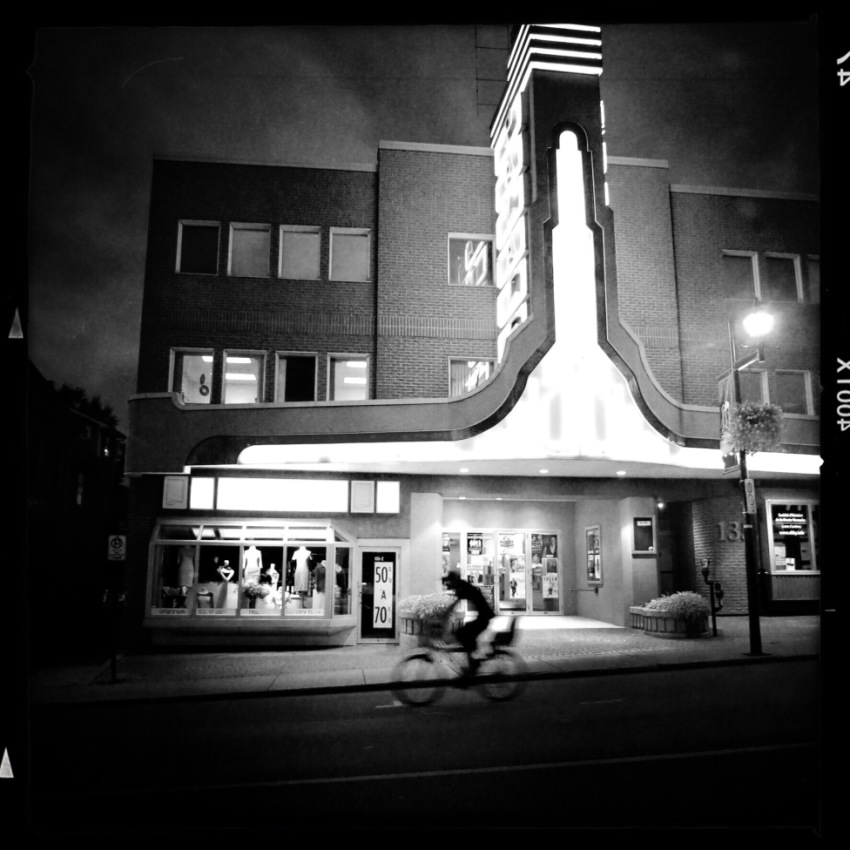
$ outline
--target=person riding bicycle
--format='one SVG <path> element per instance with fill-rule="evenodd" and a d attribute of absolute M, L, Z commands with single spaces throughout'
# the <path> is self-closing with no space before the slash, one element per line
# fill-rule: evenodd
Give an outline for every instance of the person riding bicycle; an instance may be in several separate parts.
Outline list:
<path fill-rule="evenodd" d="M 475 619 L 463 624 L 456 632 L 456 638 L 463 648 L 467 655 L 469 664 L 469 672 L 474 673 L 480 664 L 480 659 L 474 658 L 473 654 L 476 649 L 479 635 L 486 630 L 490 622 L 495 615 L 490 605 L 479 588 L 462 578 L 457 570 L 450 570 L 444 578 L 443 582 L 447 589 L 453 592 L 458 597 L 450 610 L 452 610 L 462 601 L 467 601 L 467 607 L 475 610 L 477 614 Z"/>

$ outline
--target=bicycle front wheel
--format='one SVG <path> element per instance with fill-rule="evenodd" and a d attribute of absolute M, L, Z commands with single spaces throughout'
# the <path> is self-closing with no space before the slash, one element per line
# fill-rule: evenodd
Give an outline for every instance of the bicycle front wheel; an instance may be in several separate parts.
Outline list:
<path fill-rule="evenodd" d="M 444 684 L 440 682 L 439 666 L 430 652 L 425 651 L 414 653 L 401 660 L 394 668 L 392 690 L 394 696 L 406 705 L 415 706 L 422 706 L 430 704 L 437 700 L 442 694 L 444 689 Z"/>
<path fill-rule="evenodd" d="M 481 679 L 481 687 L 484 694 L 489 700 L 502 701 L 513 699 L 524 690 L 526 683 L 523 677 L 526 670 L 525 664 L 519 655 L 508 649 L 499 648 L 490 656 L 482 660 L 476 676 Z"/>

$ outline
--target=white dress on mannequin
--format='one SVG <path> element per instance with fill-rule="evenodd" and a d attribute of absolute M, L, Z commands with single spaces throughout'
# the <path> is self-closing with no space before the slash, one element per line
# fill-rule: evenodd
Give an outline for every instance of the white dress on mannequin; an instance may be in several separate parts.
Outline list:
<path fill-rule="evenodd" d="M 194 547 L 188 545 L 180 547 L 180 560 L 178 568 L 178 586 L 191 586 L 194 582 L 194 563 L 193 559 L 194 553 Z"/>
<path fill-rule="evenodd" d="M 310 579 L 309 562 L 312 557 L 311 551 L 302 546 L 294 553 L 292 560 L 296 565 L 294 577 L 294 592 L 308 592 L 310 588 Z"/>
<path fill-rule="evenodd" d="M 243 567 L 243 582 L 246 583 L 258 584 L 262 568 L 262 556 L 259 550 L 255 546 L 251 546 L 244 552 Z"/>

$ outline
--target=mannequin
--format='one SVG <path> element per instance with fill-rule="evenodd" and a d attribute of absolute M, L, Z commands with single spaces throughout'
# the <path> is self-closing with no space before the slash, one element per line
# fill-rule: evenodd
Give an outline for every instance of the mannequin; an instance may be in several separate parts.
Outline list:
<path fill-rule="evenodd" d="M 235 571 L 230 565 L 229 561 L 225 560 L 222 566 L 218 567 L 217 571 L 222 580 L 217 585 L 214 601 L 215 608 L 231 608 L 236 607 L 236 593 L 238 589 L 236 584 L 231 581 L 235 575 Z"/>
<path fill-rule="evenodd" d="M 180 559 L 178 569 L 178 576 L 177 585 L 184 587 L 191 586 L 194 582 L 194 573 L 195 575 L 193 556 L 194 558 L 194 547 L 190 545 L 185 545 L 180 547 Z"/>
<path fill-rule="evenodd" d="M 272 563 L 266 572 L 268 576 L 273 590 L 277 588 L 280 575 L 276 569 L 276 565 Z"/>
<path fill-rule="evenodd" d="M 327 567 L 327 562 L 323 559 L 315 570 L 315 576 L 316 582 L 313 594 L 313 608 L 320 611 L 324 609 L 325 601 L 325 586 Z"/>
<path fill-rule="evenodd" d="M 309 563 L 312 558 L 312 552 L 302 545 L 294 553 L 292 560 L 296 565 L 294 580 L 294 591 L 304 596 L 309 592 L 310 586 L 310 576 Z"/>
<path fill-rule="evenodd" d="M 243 582 L 247 584 L 258 584 L 260 577 L 262 566 L 262 556 L 260 552 L 256 547 L 252 545 L 245 551 L 243 561 Z"/>

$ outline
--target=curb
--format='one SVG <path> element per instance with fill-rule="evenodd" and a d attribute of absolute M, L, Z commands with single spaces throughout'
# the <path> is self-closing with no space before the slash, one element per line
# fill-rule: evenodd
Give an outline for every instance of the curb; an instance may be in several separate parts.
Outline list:
<path fill-rule="evenodd" d="M 32 701 L 32 708 L 50 710 L 73 707 L 87 707 L 109 705 L 140 705 L 153 703 L 202 702 L 241 699 L 261 699 L 327 695 L 347 693 L 386 691 L 392 689 L 393 682 L 389 679 L 383 682 L 352 685 L 330 685 L 276 690 L 211 692 L 207 693 L 187 693 L 164 696 L 160 695 L 98 698 L 94 696 L 89 699 Z M 514 678 L 527 682 L 577 678 L 589 678 L 616 675 L 641 674 L 690 669 L 701 669 L 771 663 L 783 663 L 799 661 L 816 661 L 820 657 L 815 652 L 790 655 L 766 655 L 755 657 L 726 658 L 715 660 L 700 660 L 569 671 L 528 672 Z M 101 683 L 90 687 L 111 687 L 112 683 Z"/>

